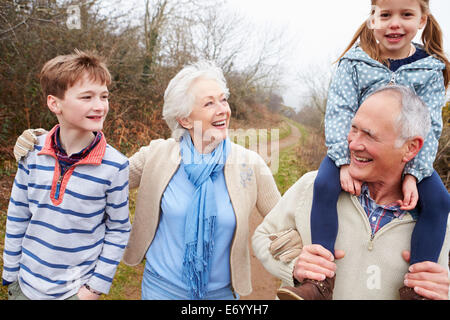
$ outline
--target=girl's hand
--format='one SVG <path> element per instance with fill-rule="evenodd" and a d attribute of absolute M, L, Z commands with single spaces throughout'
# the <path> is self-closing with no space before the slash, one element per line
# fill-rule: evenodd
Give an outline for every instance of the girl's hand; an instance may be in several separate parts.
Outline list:
<path fill-rule="evenodd" d="M 357 196 L 359 196 L 361 192 L 361 188 L 362 182 L 358 180 L 352 178 L 350 174 L 349 173 L 349 168 L 348 170 L 349 165 L 344 165 L 340 167 L 340 180 L 341 186 L 343 190 Z"/>
<path fill-rule="evenodd" d="M 400 209 L 405 210 L 411 210 L 415 208 L 417 204 L 418 200 L 417 180 L 414 176 L 410 175 L 405 175 L 405 177 L 402 186 L 403 196 L 404 196 L 403 200 L 399 200 L 398 202 L 400 206 Z"/>

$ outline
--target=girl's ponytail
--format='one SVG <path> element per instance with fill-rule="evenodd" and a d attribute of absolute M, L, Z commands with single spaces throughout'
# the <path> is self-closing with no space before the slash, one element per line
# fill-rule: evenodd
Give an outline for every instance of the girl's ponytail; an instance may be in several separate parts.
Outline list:
<path fill-rule="evenodd" d="M 379 49 L 377 45 L 376 40 L 372 31 L 368 25 L 368 21 L 365 21 L 359 28 L 355 34 L 347 47 L 337 60 L 337 62 L 350 50 L 359 38 L 359 44 L 364 51 L 371 57 L 376 60 L 379 60 L 380 56 Z"/>
<path fill-rule="evenodd" d="M 450 63 L 445 54 L 443 47 L 443 38 L 442 31 L 437 21 L 431 13 L 428 13 L 428 21 L 424 30 L 422 34 L 422 43 L 423 41 L 425 51 L 429 54 L 434 56 L 440 60 L 444 63 L 446 67 L 443 71 L 445 88 L 447 88 L 449 84 L 450 72 Z"/>
<path fill-rule="evenodd" d="M 380 62 L 389 65 L 389 60 L 381 58 L 381 53 L 372 29 L 369 27 L 370 21 L 366 20 L 359 28 L 353 37 L 350 43 L 344 51 L 340 56 L 335 62 L 335 63 L 339 61 L 353 46 L 359 39 L 359 45 L 363 51 L 364 51 L 373 59 Z M 372 10 L 372 14 L 374 13 Z"/>

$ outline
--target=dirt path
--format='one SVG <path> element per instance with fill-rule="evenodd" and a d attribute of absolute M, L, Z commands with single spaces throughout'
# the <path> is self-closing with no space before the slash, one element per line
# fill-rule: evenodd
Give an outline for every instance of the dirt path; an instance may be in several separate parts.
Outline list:
<path fill-rule="evenodd" d="M 265 269 L 261 263 L 256 257 L 250 244 L 251 252 L 251 265 L 252 283 L 253 291 L 250 295 L 241 297 L 242 300 L 273 300 L 276 296 L 276 289 L 279 287 L 280 281 L 269 273 Z M 291 135 L 279 141 L 278 147 L 279 147 L 278 151 L 280 151 L 290 147 L 297 143 L 301 136 L 299 129 L 295 126 L 291 125 Z M 256 210 L 251 214 L 249 223 L 250 225 L 250 235 L 253 235 L 255 228 L 261 223 L 263 219 L 259 213 Z"/>
<path fill-rule="evenodd" d="M 291 134 L 287 137 L 279 141 L 279 150 L 283 150 L 291 146 L 296 144 L 301 137 L 301 133 L 299 129 L 295 126 L 291 124 L 289 124 L 291 127 Z"/>

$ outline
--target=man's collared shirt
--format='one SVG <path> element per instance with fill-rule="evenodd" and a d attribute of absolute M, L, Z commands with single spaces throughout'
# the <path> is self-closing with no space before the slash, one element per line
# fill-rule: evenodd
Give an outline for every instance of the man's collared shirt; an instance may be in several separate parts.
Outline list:
<path fill-rule="evenodd" d="M 396 203 L 385 205 L 378 205 L 370 196 L 369 188 L 367 184 L 363 184 L 361 189 L 361 193 L 358 199 L 369 219 L 370 224 L 373 235 L 385 225 L 395 219 L 403 219 L 406 214 L 410 214 L 415 221 L 417 218 L 417 213 L 416 209 L 411 211 L 407 211 L 401 210 L 399 205 Z"/>

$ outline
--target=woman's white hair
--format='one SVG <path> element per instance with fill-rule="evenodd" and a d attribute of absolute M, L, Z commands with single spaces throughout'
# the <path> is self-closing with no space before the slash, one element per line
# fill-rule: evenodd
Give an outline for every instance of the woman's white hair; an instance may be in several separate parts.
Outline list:
<path fill-rule="evenodd" d="M 164 95 L 164 102 L 162 114 L 164 119 L 172 132 L 172 137 L 177 140 L 179 140 L 186 130 L 178 123 L 177 119 L 188 117 L 192 112 L 195 100 L 195 96 L 191 93 L 192 85 L 197 79 L 206 79 L 216 81 L 222 89 L 227 97 L 229 96 L 229 90 L 224 76 L 222 71 L 213 61 L 202 60 L 186 66 L 173 78 L 171 80 L 168 85 Z"/>
<path fill-rule="evenodd" d="M 369 95 L 371 96 L 384 91 L 393 91 L 399 93 L 401 97 L 401 112 L 396 120 L 396 124 L 400 130 L 399 135 L 395 144 L 397 148 L 404 144 L 407 140 L 419 135 L 425 140 L 431 128 L 431 117 L 427 106 L 419 96 L 415 94 L 413 90 L 407 87 L 400 85 L 386 85 L 379 88 Z"/>

